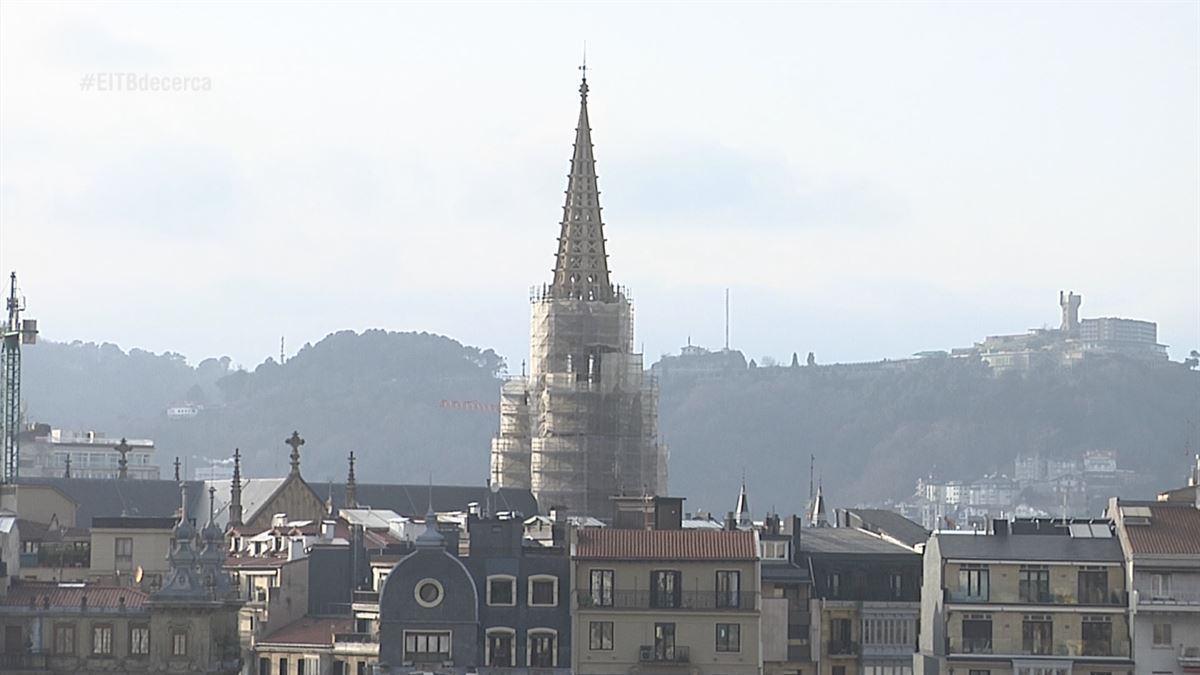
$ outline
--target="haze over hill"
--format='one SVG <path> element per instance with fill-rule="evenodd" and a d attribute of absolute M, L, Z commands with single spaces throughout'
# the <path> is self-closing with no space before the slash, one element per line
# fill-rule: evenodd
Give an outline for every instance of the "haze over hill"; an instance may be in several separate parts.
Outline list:
<path fill-rule="evenodd" d="M 1087 361 L 1070 368 L 1046 368 L 1029 374 L 994 377 L 981 363 L 960 359 L 934 359 L 907 368 L 865 373 L 818 367 L 754 368 L 707 380 L 669 374 L 661 378 L 660 430 L 671 450 L 671 493 L 688 497 L 689 508 L 723 512 L 732 507 L 738 474 L 745 471 L 754 510 L 801 511 L 807 498 L 809 453 L 814 454 L 830 503 L 836 506 L 906 497 L 916 478 L 932 472 L 942 478 L 972 478 L 990 471 L 1010 473 L 1017 453 L 1036 450 L 1050 456 L 1074 456 L 1087 449 L 1116 449 L 1120 466 L 1145 472 L 1149 487 L 1178 484 L 1188 460 L 1188 433 L 1200 410 L 1200 373 L 1175 362 L 1153 365 L 1116 359 Z M 111 344 L 45 342 L 25 352 L 24 397 L 30 419 L 61 428 L 154 438 L 165 478 L 173 457 L 227 457 L 240 446 L 249 475 L 282 475 L 288 467 L 284 437 L 295 427 L 304 435 L 303 472 L 313 483 L 344 479 L 346 453 L 353 449 L 359 457 L 360 482 L 425 482 L 480 484 L 487 478 L 489 442 L 498 425 L 495 405 L 505 368 L 503 359 L 491 350 L 467 346 L 440 335 L 377 331 L 334 333 L 281 364 L 269 359 L 251 371 L 231 370 L 229 359 L 207 359 L 191 367 L 181 355 L 122 350 Z M 189 419 L 169 419 L 166 408 L 186 402 L 202 405 L 201 414 Z"/>

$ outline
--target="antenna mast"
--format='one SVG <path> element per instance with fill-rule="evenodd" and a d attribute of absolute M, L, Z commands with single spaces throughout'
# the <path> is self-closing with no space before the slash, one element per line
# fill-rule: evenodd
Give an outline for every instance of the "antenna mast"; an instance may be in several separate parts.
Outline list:
<path fill-rule="evenodd" d="M 19 471 L 19 435 L 20 429 L 21 345 L 36 343 L 37 320 L 20 318 L 25 308 L 24 300 L 18 293 L 16 271 L 10 274 L 10 293 L 6 303 L 7 317 L 2 331 L 3 343 L 3 412 L 1 417 L 3 465 L 0 469 L 0 483 L 16 483 Z"/>

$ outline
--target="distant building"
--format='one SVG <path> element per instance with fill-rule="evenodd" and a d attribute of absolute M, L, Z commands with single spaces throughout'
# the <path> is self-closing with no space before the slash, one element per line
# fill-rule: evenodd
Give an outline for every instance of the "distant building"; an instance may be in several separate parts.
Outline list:
<path fill-rule="evenodd" d="M 747 362 L 742 352 L 728 349 L 712 350 L 689 344 L 681 349 L 679 355 L 665 355 L 651 366 L 651 373 L 653 377 L 660 379 L 668 377 L 679 378 L 713 378 L 746 371 Z"/>
<path fill-rule="evenodd" d="M 131 479 L 154 480 L 160 478 L 160 467 L 153 462 L 155 446 L 153 441 L 148 439 L 114 438 L 93 431 L 74 432 L 51 428 L 47 425 L 37 425 L 21 445 L 20 478 L 57 478 L 67 475 L 69 461 L 69 477 L 80 478 L 114 479 L 119 477 L 121 453 L 118 449 L 125 441 L 127 477 Z"/>

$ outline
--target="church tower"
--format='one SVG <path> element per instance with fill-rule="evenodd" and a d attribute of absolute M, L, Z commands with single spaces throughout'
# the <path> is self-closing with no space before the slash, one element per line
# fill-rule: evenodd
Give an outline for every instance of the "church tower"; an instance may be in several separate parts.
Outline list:
<path fill-rule="evenodd" d="M 610 277 L 587 104 L 589 90 L 585 72 L 580 88 L 580 108 L 551 284 L 536 288 L 531 295 L 531 348 L 529 374 L 506 383 L 501 393 L 501 428 L 492 445 L 491 480 L 498 486 L 532 489 L 541 509 L 561 508 L 573 515 L 588 515 L 611 521 L 613 511 L 612 496 L 663 495 L 667 484 L 666 449 L 657 441 L 657 389 L 644 379 L 642 354 L 634 352 L 633 308 L 625 288 L 613 285 Z"/>

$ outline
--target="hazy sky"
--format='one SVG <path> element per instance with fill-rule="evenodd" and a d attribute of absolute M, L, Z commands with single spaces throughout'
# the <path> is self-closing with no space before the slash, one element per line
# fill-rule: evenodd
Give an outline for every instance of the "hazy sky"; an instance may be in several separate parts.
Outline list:
<path fill-rule="evenodd" d="M 732 288 L 732 343 L 752 357 L 815 353 L 820 362 L 868 360 L 969 344 L 983 336 L 1057 323 L 1059 289 L 1083 293 L 1082 315 L 1153 319 L 1176 360 L 1200 343 L 1200 3 L 955 3 L 562 5 L 236 4 L 4 4 L 0 7 L 0 270 L 18 269 L 31 311 L 48 339 L 106 341 L 200 358 L 227 353 L 248 367 L 276 354 L 283 334 L 290 352 L 339 328 L 426 330 L 497 350 L 516 368 L 528 350 L 528 288 L 549 281 L 577 110 L 578 61 L 587 40 L 591 112 L 613 278 L 634 291 L 639 341 L 651 360 L 686 343 L 721 345 L 724 287 Z M 207 91 L 84 91 L 83 77 L 109 72 L 208 78 Z"/>

